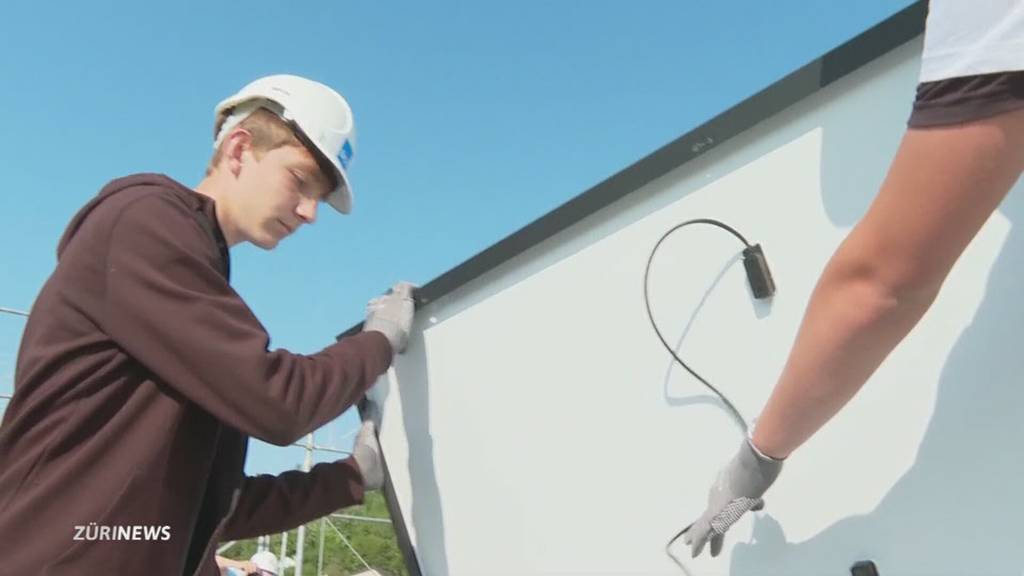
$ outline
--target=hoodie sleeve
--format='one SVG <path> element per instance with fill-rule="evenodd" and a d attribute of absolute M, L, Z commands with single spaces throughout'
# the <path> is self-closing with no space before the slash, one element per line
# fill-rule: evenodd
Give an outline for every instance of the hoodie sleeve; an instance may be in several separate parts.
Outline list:
<path fill-rule="evenodd" d="M 289 471 L 276 476 L 268 475 L 246 477 L 234 511 L 228 520 L 221 538 L 223 541 L 244 539 L 292 529 L 343 508 L 361 503 L 364 496 L 362 477 L 353 458 L 333 462 L 317 464 L 309 472 Z"/>
<path fill-rule="evenodd" d="M 346 338 L 313 355 L 297 355 L 281 349 L 268 350 L 269 337 L 257 318 L 217 270 L 218 254 L 189 208 L 171 194 L 147 193 L 127 204 L 113 223 L 105 263 L 105 301 L 100 321 L 108 335 L 159 379 L 224 422 L 246 434 L 277 445 L 287 445 L 339 415 L 361 397 L 390 364 L 392 352 L 384 335 L 370 331 Z"/>

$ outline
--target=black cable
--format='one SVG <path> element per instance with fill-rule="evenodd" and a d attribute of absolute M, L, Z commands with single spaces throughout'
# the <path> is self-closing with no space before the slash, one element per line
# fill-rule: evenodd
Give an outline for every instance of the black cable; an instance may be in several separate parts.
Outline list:
<path fill-rule="evenodd" d="M 659 247 L 671 234 L 684 227 L 696 224 L 704 224 L 718 227 L 730 233 L 742 242 L 745 248 L 743 252 L 745 268 L 756 298 L 769 297 L 774 291 L 774 285 L 763 254 L 759 245 L 751 245 L 738 231 L 718 220 L 702 218 L 686 221 L 674 226 L 662 235 L 651 250 L 644 272 L 644 302 L 648 318 L 653 329 L 659 340 L 675 361 L 700 382 L 718 396 L 742 427 L 745 434 L 748 430 L 747 422 L 729 399 L 709 382 L 686 364 L 676 353 L 663 336 L 656 323 L 651 309 L 649 293 L 649 276 L 652 263 Z"/>
<path fill-rule="evenodd" d="M 690 574 L 690 571 L 686 567 L 672 552 L 671 548 L 674 543 L 688 531 L 693 527 L 693 523 L 691 523 L 673 536 L 668 542 L 665 547 L 665 552 L 674 563 L 686 574 Z"/>
<path fill-rule="evenodd" d="M 705 379 L 688 366 L 668 343 L 657 326 L 650 306 L 649 287 L 649 276 L 652 263 L 658 248 L 671 234 L 686 226 L 697 224 L 705 224 L 718 227 L 730 233 L 744 244 L 743 256 L 745 269 L 749 284 L 756 299 L 769 298 L 775 291 L 775 285 L 760 245 L 751 245 L 739 232 L 722 222 L 712 219 L 692 219 L 679 224 L 666 231 L 658 240 L 650 253 L 644 272 L 644 302 L 649 321 L 659 340 L 675 361 L 694 377 L 719 397 L 743 429 L 744 434 L 748 434 L 748 426 L 744 418 L 728 398 Z M 665 546 L 665 552 L 676 565 L 686 573 L 690 573 L 678 558 L 671 552 L 671 546 L 693 526 L 690 524 L 674 535 Z"/>

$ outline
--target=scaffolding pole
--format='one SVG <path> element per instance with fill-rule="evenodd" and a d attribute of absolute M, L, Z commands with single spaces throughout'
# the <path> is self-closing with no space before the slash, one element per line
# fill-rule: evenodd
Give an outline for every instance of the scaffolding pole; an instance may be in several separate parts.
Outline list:
<path fill-rule="evenodd" d="M 303 568 L 303 558 L 305 534 L 305 524 L 298 527 L 296 546 L 295 563 L 294 576 L 302 576 Z M 305 456 L 302 470 L 308 473 L 311 469 L 312 465 L 314 446 L 315 448 L 313 433 L 307 435 L 304 447 L 305 451 Z"/>

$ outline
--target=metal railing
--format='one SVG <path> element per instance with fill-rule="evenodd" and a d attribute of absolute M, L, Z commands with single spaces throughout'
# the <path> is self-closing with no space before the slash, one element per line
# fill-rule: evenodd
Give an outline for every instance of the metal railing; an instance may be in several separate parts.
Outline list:
<path fill-rule="evenodd" d="M 27 318 L 30 313 L 16 309 L 4 307 L 0 307 L 0 313 L 12 315 Z M 6 401 L 10 401 L 12 397 L 11 395 L 0 393 L 0 400 Z"/>
<path fill-rule="evenodd" d="M 10 308 L 0 307 L 0 313 L 4 313 L 19 316 L 28 317 L 30 313 Z"/>
<path fill-rule="evenodd" d="M 338 513 L 334 513 L 320 519 L 316 576 L 322 576 L 325 556 L 325 538 L 328 526 L 335 532 L 342 542 L 369 572 L 375 570 L 356 549 L 352 543 L 338 528 L 334 520 L 392 525 L 390 518 L 380 518 Z M 344 455 L 351 455 L 350 451 L 335 448 L 318 444 L 314 441 L 314 436 L 311 432 L 306 438 L 304 442 L 291 444 L 293 446 L 303 448 L 305 455 L 301 470 L 307 472 L 311 469 L 315 451 Z M 303 525 L 298 528 L 295 540 L 294 576 L 303 576 L 303 570 L 306 527 Z M 289 532 L 281 532 L 278 559 L 282 566 L 280 573 L 285 574 L 283 564 L 289 553 Z M 270 546 L 269 536 L 258 538 L 257 550 L 268 550 Z M 218 554 L 231 548 L 236 542 L 228 542 L 218 548 Z M 342 436 L 343 439 L 355 433 L 359 428 Z"/>

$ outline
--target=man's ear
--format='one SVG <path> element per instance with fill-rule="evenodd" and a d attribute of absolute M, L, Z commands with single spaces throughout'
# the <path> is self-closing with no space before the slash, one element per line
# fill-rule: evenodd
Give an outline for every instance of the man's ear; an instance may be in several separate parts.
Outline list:
<path fill-rule="evenodd" d="M 251 154 L 252 135 L 245 129 L 240 127 L 236 127 L 224 138 L 222 153 L 222 162 L 226 162 L 228 171 L 237 178 L 240 174 L 244 161 L 244 157 L 247 152 Z"/>

